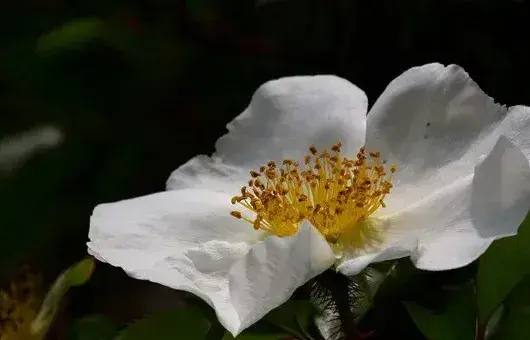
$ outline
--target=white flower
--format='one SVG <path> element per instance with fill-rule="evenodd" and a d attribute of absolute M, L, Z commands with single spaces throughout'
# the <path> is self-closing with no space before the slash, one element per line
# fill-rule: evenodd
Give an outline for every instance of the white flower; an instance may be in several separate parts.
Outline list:
<path fill-rule="evenodd" d="M 495 239 L 515 234 L 530 205 L 530 109 L 520 106 L 507 109 L 494 103 L 459 67 L 430 64 L 408 70 L 390 84 L 367 115 L 367 98 L 361 90 L 345 80 L 334 76 L 291 77 L 268 82 L 255 93 L 248 108 L 228 126 L 229 133 L 219 139 L 213 156 L 198 156 L 175 170 L 167 182 L 169 191 L 95 207 L 91 221 L 88 251 L 102 261 L 121 267 L 130 275 L 196 294 L 212 305 L 222 323 L 234 336 L 288 299 L 296 288 L 333 265 L 345 275 L 356 274 L 370 263 L 409 256 L 419 269 L 444 270 L 467 265 L 481 255 Z M 311 172 L 302 173 L 308 148 L 313 146 L 308 161 Z M 299 170 L 291 160 L 282 165 L 285 159 L 300 160 Z M 260 165 L 270 161 L 277 162 L 260 170 Z M 320 154 L 334 144 L 333 150 Z"/>

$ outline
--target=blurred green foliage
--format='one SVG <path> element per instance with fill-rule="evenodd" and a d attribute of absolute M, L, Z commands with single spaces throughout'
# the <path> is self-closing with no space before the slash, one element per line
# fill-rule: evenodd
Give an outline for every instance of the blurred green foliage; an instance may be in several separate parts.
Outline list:
<path fill-rule="evenodd" d="M 59 54 L 76 49 L 81 49 L 87 44 L 104 34 L 105 30 L 104 23 L 98 19 L 77 19 L 68 23 L 67 23 L 45 35 L 41 36 L 37 42 L 36 53 L 41 56 L 46 56 L 55 53 Z"/>
<path fill-rule="evenodd" d="M 418 1 L 286 0 L 282 1 L 160 0 L 113 1 L 95 0 L 27 0 L 1 3 L 0 17 L 0 138 L 51 122 L 64 132 L 64 142 L 57 148 L 38 153 L 16 171 L 0 174 L 0 213 L 2 217 L 0 245 L 0 275 L 7 279 L 23 262 L 35 263 L 50 281 L 64 268 L 84 254 L 89 217 L 95 204 L 163 190 L 166 178 L 173 169 L 197 154 L 212 152 L 215 140 L 225 132 L 225 124 L 242 111 L 256 87 L 266 79 L 295 74 L 334 73 L 348 79 L 366 91 L 372 103 L 390 80 L 410 66 L 433 61 L 461 64 L 484 90 L 500 102 L 530 104 L 530 99 L 523 81 L 530 75 L 529 50 L 524 48 L 528 34 L 528 4 L 524 1 Z M 526 224 L 522 238 L 497 241 L 476 266 L 445 273 L 412 273 L 404 262 L 382 287 L 360 327 L 377 330 L 379 338 L 439 339 L 428 334 L 454 317 L 441 312 L 442 319 L 432 317 L 433 298 L 443 285 L 461 285 L 476 279 L 479 322 L 482 326 L 501 303 L 506 309 L 499 322 L 501 339 L 526 339 L 527 298 L 529 242 Z M 79 295 L 73 294 L 68 320 L 80 329 L 88 329 L 92 339 L 106 339 L 124 324 L 124 319 L 144 317 L 146 311 L 159 308 L 138 303 L 134 309 L 122 307 L 130 299 L 145 301 L 139 298 L 146 287 L 122 277 L 120 271 L 102 267 Z M 142 319 L 129 326 L 140 330 L 134 339 L 143 339 L 141 329 L 153 326 L 171 328 L 169 324 L 199 322 L 203 319 L 171 312 L 166 319 Z M 298 328 L 305 329 L 306 313 L 291 311 Z M 415 302 L 411 320 L 401 301 Z M 271 335 L 245 335 L 237 339 L 269 339 Z M 71 330 L 71 339 L 87 339 L 82 331 Z M 457 301 L 446 312 L 460 313 Z M 133 335 L 129 329 L 121 332 L 123 340 Z M 146 300 L 158 301 L 159 290 Z M 84 316 L 92 313 L 106 313 L 106 317 Z M 290 317 L 281 318 L 286 322 L 294 322 Z M 127 288 L 116 286 L 116 279 Z"/>
<path fill-rule="evenodd" d="M 527 218 L 519 229 L 517 236 L 503 239 L 496 241 L 486 252 L 479 261 L 479 268 L 477 276 L 477 284 L 478 316 L 481 323 L 485 324 L 491 316 L 495 310 L 510 293 L 523 279 L 526 275 L 530 274 L 530 218 Z"/>
<path fill-rule="evenodd" d="M 104 315 L 91 315 L 86 317 L 81 318 L 74 323 L 69 330 L 68 339 L 75 340 L 112 340 L 118 332 L 119 328 L 114 322 Z"/>
<path fill-rule="evenodd" d="M 435 311 L 426 309 L 414 303 L 407 303 L 406 306 L 412 318 L 426 337 L 433 340 L 471 340 L 475 339 L 475 331 L 476 323 L 474 293 L 474 288 L 471 283 L 467 283 L 453 291 L 446 292 L 444 299 L 446 302 L 442 310 Z"/>
<path fill-rule="evenodd" d="M 154 314 L 147 317 L 132 324 L 123 330 L 116 340 L 140 340 L 154 338 L 162 340 L 170 340 L 179 338 L 188 339 L 204 339 L 209 329 L 209 323 L 200 312 L 190 309 L 185 310 L 173 310 L 166 312 L 160 312 L 163 314 Z"/>
<path fill-rule="evenodd" d="M 492 335 L 491 339 L 495 340 L 510 339 L 518 340 L 527 339 L 530 337 L 530 326 L 528 320 L 530 320 L 530 277 L 528 274 L 524 279 L 520 281 L 516 288 L 512 291 L 509 297 L 505 302 L 505 310 L 501 318 L 497 332 Z"/>

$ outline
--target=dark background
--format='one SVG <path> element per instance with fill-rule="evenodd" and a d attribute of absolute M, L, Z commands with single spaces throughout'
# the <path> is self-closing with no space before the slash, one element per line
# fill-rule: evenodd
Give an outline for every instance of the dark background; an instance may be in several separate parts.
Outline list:
<path fill-rule="evenodd" d="M 264 81 L 282 76 L 308 74 L 336 74 L 349 80 L 364 90 L 372 104 L 388 83 L 409 67 L 435 61 L 462 65 L 483 90 L 499 102 L 509 105 L 530 103 L 527 83 L 530 69 L 528 44 L 530 11 L 527 1 L 500 1 L 290 0 L 265 1 L 259 4 L 252 0 L 145 0 L 141 1 L 77 0 L 24 0 L 0 3 L 0 134 L 4 136 L 52 122 L 65 133 L 64 142 L 59 148 L 38 154 L 15 172 L 0 176 L 1 252 L 0 275 L 7 277 L 21 264 L 30 263 L 52 279 L 63 268 L 84 256 L 90 213 L 98 203 L 122 199 L 162 190 L 171 171 L 194 155 L 213 153 L 215 140 L 225 133 L 225 125 L 246 107 L 254 90 Z M 91 282 L 78 293 L 74 292 L 70 310 L 73 317 L 88 313 L 103 312 L 121 322 L 168 305 L 180 305 L 179 294 L 151 284 L 129 279 L 118 270 L 100 264 Z M 388 333 L 404 331 L 411 340 L 417 332 L 401 307 L 382 315 Z"/>

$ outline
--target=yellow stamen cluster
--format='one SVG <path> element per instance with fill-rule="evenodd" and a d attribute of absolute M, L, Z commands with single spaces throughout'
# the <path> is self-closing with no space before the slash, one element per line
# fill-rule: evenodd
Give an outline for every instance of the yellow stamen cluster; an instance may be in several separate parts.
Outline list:
<path fill-rule="evenodd" d="M 305 158 L 303 167 L 293 160 L 284 160 L 280 167 L 273 161 L 255 171 L 251 170 L 248 185 L 241 188 L 241 195 L 232 198 L 232 204 L 239 204 L 254 213 L 254 219 L 247 218 L 239 211 L 232 211 L 230 215 L 251 223 L 256 230 L 263 230 L 279 236 L 293 235 L 298 229 L 300 222 L 307 220 L 319 230 L 329 243 L 336 243 L 342 235 L 346 234 L 380 207 L 385 207 L 384 198 L 392 189 L 391 178 L 397 167 L 393 165 L 387 168 L 383 163 L 379 152 L 367 152 L 362 147 L 353 160 L 340 155 L 341 143 L 332 146 L 330 153 L 326 149 L 320 154 L 314 146 L 309 147 L 310 153 Z"/>
<path fill-rule="evenodd" d="M 37 315 L 40 301 L 38 297 L 39 280 L 37 276 L 33 275 L 25 268 L 16 280 L 10 283 L 9 289 L 0 291 L 0 340 L 32 340 L 37 338 L 31 332 L 30 328 L 32 322 Z"/>

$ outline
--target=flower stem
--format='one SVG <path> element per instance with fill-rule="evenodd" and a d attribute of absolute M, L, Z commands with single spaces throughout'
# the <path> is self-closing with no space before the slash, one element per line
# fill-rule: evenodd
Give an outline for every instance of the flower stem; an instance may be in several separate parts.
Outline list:
<path fill-rule="evenodd" d="M 318 277 L 320 284 L 324 287 L 329 290 L 331 297 L 335 304 L 337 313 L 340 321 L 342 331 L 345 339 L 354 340 L 358 338 L 355 326 L 355 316 L 351 308 L 352 302 L 348 289 L 349 283 L 349 279 L 343 275 L 335 273 L 331 271 L 326 271 Z"/>

